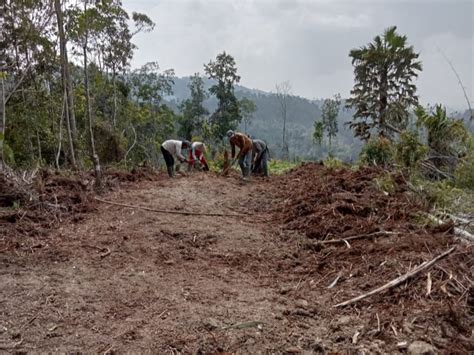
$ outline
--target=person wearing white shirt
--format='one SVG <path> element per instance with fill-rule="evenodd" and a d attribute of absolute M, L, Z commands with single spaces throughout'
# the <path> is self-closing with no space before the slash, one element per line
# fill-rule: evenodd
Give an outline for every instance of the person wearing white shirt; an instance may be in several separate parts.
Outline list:
<path fill-rule="evenodd" d="M 175 175 L 174 170 L 175 158 L 182 162 L 186 161 L 186 159 L 181 152 L 182 149 L 189 149 L 191 145 L 189 141 L 183 140 L 184 141 L 178 140 L 167 140 L 161 144 L 161 151 L 165 160 L 169 177 L 173 177 Z"/>

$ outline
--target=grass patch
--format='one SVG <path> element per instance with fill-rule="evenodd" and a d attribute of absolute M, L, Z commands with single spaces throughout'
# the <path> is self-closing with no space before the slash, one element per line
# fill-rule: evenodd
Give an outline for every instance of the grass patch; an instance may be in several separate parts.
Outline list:
<path fill-rule="evenodd" d="M 269 171 L 270 175 L 279 175 L 283 174 L 292 169 L 301 165 L 301 163 L 294 163 L 287 161 L 271 159 L 269 163 Z"/>
<path fill-rule="evenodd" d="M 345 167 L 345 164 L 339 159 L 333 157 L 329 157 L 323 161 L 324 166 L 329 169 L 339 169 Z"/>

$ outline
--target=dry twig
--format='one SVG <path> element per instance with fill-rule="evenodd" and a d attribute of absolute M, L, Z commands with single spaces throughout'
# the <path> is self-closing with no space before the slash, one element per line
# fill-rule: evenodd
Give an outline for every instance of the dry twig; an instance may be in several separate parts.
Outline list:
<path fill-rule="evenodd" d="M 345 238 L 340 239 L 336 239 L 326 240 L 318 242 L 320 244 L 326 244 L 343 243 L 347 243 L 348 240 L 367 238 L 381 236 L 387 236 L 396 235 L 400 234 L 397 232 L 383 231 L 379 231 L 373 233 L 350 236 Z"/>
<path fill-rule="evenodd" d="M 348 305 L 357 302 L 370 296 L 379 293 L 383 291 L 394 287 L 415 276 L 435 263 L 441 259 L 445 257 L 454 251 L 456 248 L 455 246 L 429 261 L 425 261 L 420 265 L 407 273 L 371 291 L 351 299 L 338 304 L 334 305 L 334 307 L 340 307 Z"/>
<path fill-rule="evenodd" d="M 95 200 L 104 203 L 123 207 L 137 209 L 141 209 L 153 212 L 171 214 L 187 215 L 206 216 L 234 217 L 243 217 L 249 215 L 243 214 L 239 214 L 209 213 L 190 212 L 184 211 L 177 211 L 171 210 L 155 209 L 143 206 L 125 204 L 101 199 L 102 198 L 95 197 Z"/>

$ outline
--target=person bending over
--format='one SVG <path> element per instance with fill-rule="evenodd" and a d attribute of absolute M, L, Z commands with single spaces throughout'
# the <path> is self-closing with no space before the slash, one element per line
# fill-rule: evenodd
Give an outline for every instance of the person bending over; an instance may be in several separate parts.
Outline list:
<path fill-rule="evenodd" d="M 189 141 L 183 140 L 184 141 L 178 140 L 167 140 L 161 144 L 161 151 L 165 160 L 169 177 L 175 177 L 174 167 L 175 163 L 175 157 L 181 162 L 186 161 L 186 158 L 182 155 L 181 150 L 184 149 L 189 149 L 191 145 Z"/>
<path fill-rule="evenodd" d="M 191 145 L 191 149 L 189 152 L 189 170 L 190 170 L 195 167 L 195 163 L 199 162 L 201 166 L 204 171 L 209 171 L 208 163 L 207 162 L 205 158 L 204 153 L 206 151 L 206 147 L 204 143 L 200 142 L 193 142 Z"/>
<path fill-rule="evenodd" d="M 266 177 L 270 176 L 269 175 L 268 168 L 268 157 L 269 153 L 267 145 L 263 140 L 255 139 L 252 142 L 253 146 L 252 153 L 252 174 L 262 174 Z"/>
<path fill-rule="evenodd" d="M 237 156 L 242 173 L 243 179 L 246 180 L 250 180 L 250 172 L 252 157 L 252 141 L 249 137 L 244 134 L 230 130 L 227 133 L 231 147 L 231 158 L 234 159 L 235 155 L 235 147 L 237 146 L 239 149 L 239 153 Z"/>

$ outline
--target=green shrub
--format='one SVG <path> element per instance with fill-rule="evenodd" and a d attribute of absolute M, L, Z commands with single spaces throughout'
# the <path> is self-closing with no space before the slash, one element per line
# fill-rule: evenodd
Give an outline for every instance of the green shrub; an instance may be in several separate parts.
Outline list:
<path fill-rule="evenodd" d="M 96 149 L 97 153 L 102 164 L 107 164 L 121 161 L 125 156 L 127 148 L 127 142 L 125 138 L 119 133 L 108 123 L 100 122 L 95 124 L 94 131 Z"/>
<path fill-rule="evenodd" d="M 390 163 L 393 159 L 394 153 L 394 149 L 390 141 L 382 136 L 377 138 L 373 138 L 369 140 L 362 150 L 360 156 L 361 161 L 366 164 L 371 165 L 380 165 L 384 166 Z"/>
<path fill-rule="evenodd" d="M 394 193 L 396 189 L 396 182 L 395 182 L 393 177 L 391 174 L 387 173 L 387 174 L 382 175 L 375 179 L 376 184 L 379 189 L 385 193 L 388 194 Z"/>
<path fill-rule="evenodd" d="M 429 149 L 427 146 L 423 145 L 420 141 L 417 133 L 405 131 L 400 135 L 400 139 L 395 148 L 395 157 L 397 161 L 401 164 L 406 167 L 412 168 L 416 166 L 420 160 L 422 160 L 426 155 Z"/>
<path fill-rule="evenodd" d="M 332 157 L 329 157 L 323 161 L 324 166 L 328 168 L 329 169 L 338 169 L 344 167 L 344 163 L 340 160 L 336 158 Z"/>

